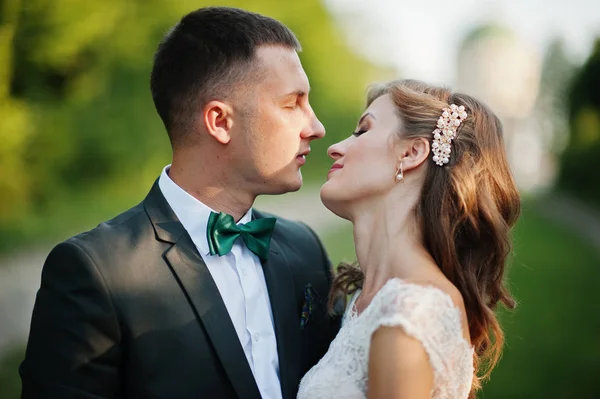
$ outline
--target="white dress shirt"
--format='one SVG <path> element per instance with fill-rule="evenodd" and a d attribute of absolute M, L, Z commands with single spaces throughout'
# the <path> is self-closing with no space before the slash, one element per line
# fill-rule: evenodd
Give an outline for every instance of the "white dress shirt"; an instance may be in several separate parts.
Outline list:
<path fill-rule="evenodd" d="M 203 259 L 219 291 L 235 329 L 261 394 L 262 398 L 277 399 L 282 398 L 279 376 L 278 354 L 271 307 L 262 265 L 258 257 L 246 247 L 241 239 L 236 240 L 230 253 L 223 256 L 210 255 L 207 237 L 207 224 L 211 209 L 185 191 L 171 180 L 168 174 L 170 165 L 166 165 L 159 179 L 159 187 L 166 200 L 191 238 Z M 238 224 L 250 222 L 252 217 L 252 208 L 241 219 Z"/>

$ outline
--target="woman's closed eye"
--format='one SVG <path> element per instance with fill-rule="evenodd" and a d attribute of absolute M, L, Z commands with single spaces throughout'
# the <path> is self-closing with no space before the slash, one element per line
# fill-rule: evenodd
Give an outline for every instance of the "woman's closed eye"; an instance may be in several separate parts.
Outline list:
<path fill-rule="evenodd" d="M 364 129 L 362 128 L 352 133 L 353 136 L 358 137 L 363 134 L 367 132 L 368 130 L 369 129 Z"/>

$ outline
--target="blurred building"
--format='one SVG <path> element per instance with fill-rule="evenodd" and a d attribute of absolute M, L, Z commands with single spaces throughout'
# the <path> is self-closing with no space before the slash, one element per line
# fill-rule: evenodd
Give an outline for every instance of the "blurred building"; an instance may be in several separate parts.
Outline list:
<path fill-rule="evenodd" d="M 509 160 L 519 187 L 526 192 L 542 189 L 552 184 L 555 170 L 553 159 L 548 143 L 552 141 L 548 136 L 552 134 L 552 129 L 544 129 L 537 108 L 541 77 L 541 60 L 535 49 L 508 29 L 494 25 L 487 25 L 473 30 L 464 40 L 459 51 L 456 84 L 457 89 L 472 95 L 486 102 L 502 121 L 505 129 L 505 139 Z"/>

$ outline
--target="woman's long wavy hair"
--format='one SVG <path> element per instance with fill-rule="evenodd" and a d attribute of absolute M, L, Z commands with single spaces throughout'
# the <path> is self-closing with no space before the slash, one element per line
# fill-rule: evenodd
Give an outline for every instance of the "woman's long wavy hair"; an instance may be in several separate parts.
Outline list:
<path fill-rule="evenodd" d="M 474 356 L 475 373 L 470 397 L 474 399 L 476 391 L 481 387 L 481 379 L 487 378 L 500 357 L 505 337 L 494 312 L 500 301 L 509 309 L 515 308 L 515 303 L 503 281 L 505 266 L 512 247 L 510 233 L 520 214 L 520 197 L 508 164 L 503 139 L 502 125 L 496 115 L 483 104 L 470 96 L 411 80 L 402 80 L 371 87 L 368 94 L 368 105 L 382 95 L 390 94 L 402 123 L 401 138 L 421 137 L 430 140 L 443 108 L 450 104 L 463 105 L 469 117 L 462 123 L 452 144 L 452 152 L 449 163 L 440 168 L 430 159 L 420 199 L 415 210 L 423 244 L 447 278 L 457 287 L 462 295 L 467 313 L 471 342 L 475 349 Z M 341 264 L 332 285 L 331 306 L 341 295 L 345 298 L 362 286 L 364 277 L 357 264 Z"/>

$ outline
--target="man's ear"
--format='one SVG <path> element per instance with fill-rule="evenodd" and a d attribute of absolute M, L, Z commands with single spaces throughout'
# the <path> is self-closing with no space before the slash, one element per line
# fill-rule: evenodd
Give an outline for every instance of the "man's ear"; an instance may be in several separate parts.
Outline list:
<path fill-rule="evenodd" d="M 402 162 L 403 169 L 405 172 L 418 167 L 426 161 L 430 154 L 430 144 L 428 140 L 421 137 L 404 139 L 400 149 L 400 154 L 398 154 L 398 160 Z"/>
<path fill-rule="evenodd" d="M 233 121 L 232 117 L 233 111 L 232 107 L 226 103 L 218 100 L 213 100 L 206 104 L 202 110 L 204 123 L 209 134 L 219 142 L 222 144 L 227 144 L 231 139 L 231 129 L 233 125 Z"/>

